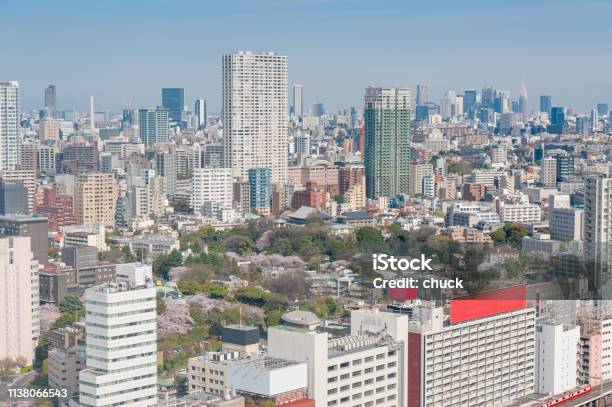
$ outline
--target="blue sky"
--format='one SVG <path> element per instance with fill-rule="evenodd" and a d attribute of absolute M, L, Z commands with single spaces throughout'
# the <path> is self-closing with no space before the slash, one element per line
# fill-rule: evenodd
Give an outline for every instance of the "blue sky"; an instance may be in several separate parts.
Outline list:
<path fill-rule="evenodd" d="M 89 95 L 95 95 L 96 110 L 109 109 L 118 112 L 131 96 L 135 107 L 150 107 L 161 103 L 161 87 L 184 87 L 188 106 L 198 95 L 207 98 L 210 112 L 218 112 L 221 98 L 221 54 L 237 50 L 275 51 L 289 56 L 290 81 L 303 83 L 305 104 L 321 101 L 332 111 L 361 105 L 365 86 L 384 85 L 416 88 L 417 83 L 429 84 L 431 97 L 436 102 L 446 89 L 462 90 L 490 85 L 511 91 L 513 98 L 517 97 L 522 79 L 526 81 L 531 108 L 537 108 L 539 94 L 553 94 L 553 103 L 585 112 L 599 102 L 612 102 L 612 2 L 601 0 L 568 1 L 564 0 L 462 1 L 362 0 L 288 0 L 162 1 L 158 0 L 50 1 L 23 1 L 3 0 L 0 15 L 0 80 L 20 80 L 22 87 L 22 108 L 26 110 L 43 105 L 43 90 L 49 82 L 57 85 L 59 107 L 86 110 Z"/>

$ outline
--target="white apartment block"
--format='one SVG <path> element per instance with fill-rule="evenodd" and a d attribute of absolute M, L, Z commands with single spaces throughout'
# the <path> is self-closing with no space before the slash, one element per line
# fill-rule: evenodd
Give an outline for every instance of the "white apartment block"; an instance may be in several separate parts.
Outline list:
<path fill-rule="evenodd" d="M 557 176 L 557 159 L 553 157 L 546 157 L 541 160 L 540 175 L 540 181 L 541 185 L 545 186 L 552 187 L 556 186 Z"/>
<path fill-rule="evenodd" d="M 34 350 L 39 331 L 38 322 L 38 263 L 32 257 L 30 237 L 8 237 L 0 239 L 0 298 L 3 298 L 0 302 L 0 359 L 24 357 L 29 365 L 33 362 Z"/>
<path fill-rule="evenodd" d="M 286 183 L 288 175 L 287 168 L 288 160 L 288 57 L 273 53 L 254 53 L 246 51 L 223 55 L 223 125 L 225 166 L 231 168 L 233 177 L 247 178 L 249 168 L 262 167 L 271 169 L 271 179 L 273 183 Z"/>
<path fill-rule="evenodd" d="M 305 316 L 303 325 L 271 327 L 268 332 L 268 352 L 270 356 L 298 362 L 305 362 L 308 366 L 308 396 L 314 399 L 316 407 L 337 406 L 367 407 L 372 406 L 402 406 L 406 380 L 404 374 L 405 351 L 403 342 L 399 342 L 379 334 L 355 335 L 331 339 L 327 333 L 316 332 L 317 320 L 314 316 Z M 296 311 L 301 314 L 310 314 L 302 311 Z"/>
<path fill-rule="evenodd" d="M 423 318 L 419 324 L 417 321 L 411 322 L 408 344 L 408 407 L 492 406 L 499 405 L 533 393 L 535 385 L 535 312 L 533 308 L 525 308 L 493 315 L 488 315 L 453 324 L 443 323 L 442 308 L 430 308 L 428 312 L 422 312 Z"/>
<path fill-rule="evenodd" d="M 551 322 L 545 322 L 536 326 L 536 393 L 555 395 L 574 389 L 578 383 L 577 371 L 576 367 L 578 362 L 578 349 L 580 338 L 580 326 L 567 326 L 563 324 Z"/>
<path fill-rule="evenodd" d="M 192 180 L 192 188 L 191 205 L 195 214 L 201 214 L 206 203 L 212 203 L 217 209 L 228 209 L 232 207 L 233 192 L 232 171 L 230 168 L 195 168 Z"/>
<path fill-rule="evenodd" d="M 0 82 L 0 170 L 16 170 L 18 163 L 19 137 L 18 132 L 19 126 L 20 104 L 20 86 L 18 81 L 10 81 L 8 82 Z"/>
<path fill-rule="evenodd" d="M 504 204 L 500 210 L 500 217 L 502 222 L 507 223 L 521 223 L 526 224 L 538 222 L 541 220 L 541 211 L 539 205 L 535 204 Z"/>
<path fill-rule="evenodd" d="M 219 352 L 206 352 L 201 356 L 188 359 L 188 375 L 189 391 L 201 391 L 218 395 L 224 395 L 229 387 L 228 378 L 228 362 L 236 360 L 242 357 L 239 351 L 221 351 Z"/>
<path fill-rule="evenodd" d="M 585 185 L 586 189 L 585 194 L 584 219 L 584 251 L 586 260 L 594 263 L 595 283 L 597 289 L 606 283 L 605 277 L 612 266 L 612 251 L 609 243 L 612 239 L 612 216 L 610 216 L 612 208 L 612 178 L 599 176 L 591 176 L 586 179 Z"/>
<path fill-rule="evenodd" d="M 86 323 L 86 368 L 79 373 L 79 405 L 86 407 L 127 405 L 137 407 L 157 406 L 157 351 L 156 296 L 155 287 L 149 282 L 144 286 L 136 286 L 126 282 L 103 284 L 87 289 L 85 293 Z"/>

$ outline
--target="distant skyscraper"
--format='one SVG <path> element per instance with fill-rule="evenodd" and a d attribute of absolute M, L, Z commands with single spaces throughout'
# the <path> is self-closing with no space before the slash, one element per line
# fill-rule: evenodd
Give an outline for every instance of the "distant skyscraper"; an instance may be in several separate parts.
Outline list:
<path fill-rule="evenodd" d="M 549 133 L 558 134 L 562 134 L 565 130 L 565 109 L 562 107 L 552 107 L 551 109 L 550 120 Z"/>
<path fill-rule="evenodd" d="M 155 110 L 143 109 L 139 109 L 139 132 L 141 141 L 145 144 L 146 147 L 150 147 L 158 143 L 164 143 L 168 141 L 169 133 L 169 120 L 168 111 L 164 108 L 159 107 Z"/>
<path fill-rule="evenodd" d="M 18 157 L 19 139 L 18 135 L 20 106 L 20 87 L 18 81 L 0 82 L 0 170 L 15 170 L 18 164 Z"/>
<path fill-rule="evenodd" d="M 184 96 L 184 88 L 162 88 L 162 106 L 168 110 L 169 117 L 171 121 L 178 122 L 182 121 L 182 113 L 185 107 Z"/>
<path fill-rule="evenodd" d="M 609 111 L 608 104 L 606 103 L 598 103 L 597 106 L 597 111 L 599 116 L 602 117 L 607 116 Z"/>
<path fill-rule="evenodd" d="M 224 156 L 225 166 L 231 168 L 232 176 L 246 179 L 250 168 L 263 167 L 271 169 L 272 182 L 286 182 L 288 161 L 288 56 L 268 53 L 237 52 L 223 56 L 223 129 L 225 152 Z"/>
<path fill-rule="evenodd" d="M 54 117 L 56 113 L 57 108 L 56 103 L 56 85 L 49 85 L 45 90 L 45 110 L 49 116 Z"/>
<path fill-rule="evenodd" d="M 592 109 L 590 114 L 590 118 L 591 130 L 592 131 L 594 132 L 599 130 L 599 119 L 598 110 L 596 109 Z"/>
<path fill-rule="evenodd" d="M 489 108 L 493 109 L 495 104 L 496 92 L 495 88 L 490 87 L 486 87 L 482 89 L 481 96 L 482 107 L 485 108 Z"/>
<path fill-rule="evenodd" d="M 397 194 L 410 192 L 410 172 L 409 168 L 410 156 L 410 120 L 412 95 L 410 89 L 371 87 L 366 88 L 364 117 L 365 121 L 364 135 L 365 139 L 366 196 L 374 200 L 381 196 L 393 196 Z"/>
<path fill-rule="evenodd" d="M 552 97 L 547 95 L 544 95 L 540 96 L 540 112 L 544 112 L 548 114 L 550 117 L 551 113 L 551 106 L 552 108 L 551 101 Z"/>
<path fill-rule="evenodd" d="M 323 103 L 317 102 L 318 103 L 313 103 L 310 107 L 309 111 L 309 115 L 315 117 L 320 117 L 325 115 L 325 109 Z"/>
<path fill-rule="evenodd" d="M 523 82 L 521 86 L 519 100 L 519 109 L 518 113 L 519 113 L 525 117 L 528 113 L 528 97 L 525 82 Z"/>
<path fill-rule="evenodd" d="M 206 100 L 201 98 L 196 99 L 194 113 L 195 111 L 195 121 L 196 121 L 195 125 L 196 129 L 202 129 L 206 128 L 207 122 L 207 111 Z"/>
<path fill-rule="evenodd" d="M 417 106 L 422 106 L 426 104 L 429 101 L 428 96 L 428 86 L 426 85 L 417 85 L 417 93 L 416 102 Z"/>
<path fill-rule="evenodd" d="M 473 118 L 476 106 L 477 100 L 477 92 L 475 89 L 471 89 L 464 92 L 463 105 L 463 111 L 469 118 Z"/>
<path fill-rule="evenodd" d="M 303 114 L 303 89 L 301 84 L 293 84 L 293 104 L 292 102 L 294 116 L 301 120 Z"/>
<path fill-rule="evenodd" d="M 503 113 L 510 112 L 511 110 L 510 96 L 510 92 L 506 90 L 496 90 L 495 95 L 496 93 L 494 105 L 494 108 L 497 113 Z"/>
<path fill-rule="evenodd" d="M 96 127 L 96 122 L 94 106 L 94 97 L 92 96 L 90 96 L 90 129 L 93 133 Z"/>

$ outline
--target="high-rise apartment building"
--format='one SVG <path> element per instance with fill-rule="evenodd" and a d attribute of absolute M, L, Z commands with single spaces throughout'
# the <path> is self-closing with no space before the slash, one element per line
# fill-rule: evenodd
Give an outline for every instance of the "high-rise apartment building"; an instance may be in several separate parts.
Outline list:
<path fill-rule="evenodd" d="M 412 162 L 410 165 L 410 195 L 423 195 L 423 178 L 429 176 L 433 176 L 433 165 L 429 163 L 425 163 Z"/>
<path fill-rule="evenodd" d="M 176 161 L 176 150 L 167 150 L 165 151 L 161 151 L 156 153 L 155 158 L 156 171 L 158 175 L 162 176 L 166 178 L 166 187 L 168 195 L 173 195 L 176 191 L 177 172 Z"/>
<path fill-rule="evenodd" d="M 34 356 L 34 349 L 39 332 L 38 321 L 38 262 L 33 259 L 29 237 L 7 237 L 0 239 L 0 296 L 3 300 L 0 303 L 0 359 L 24 357 L 27 365 L 32 363 Z"/>
<path fill-rule="evenodd" d="M 51 117 L 55 117 L 56 112 L 57 108 L 56 101 L 56 85 L 50 84 L 45 90 L 45 110 L 47 114 Z"/>
<path fill-rule="evenodd" d="M 612 205 L 612 178 L 601 176 L 591 176 L 586 179 L 585 184 L 584 225 L 584 253 L 588 268 L 592 272 L 591 276 L 595 289 L 601 289 L 607 282 L 607 276 L 612 267 L 612 251 L 610 247 L 612 239 Z"/>
<path fill-rule="evenodd" d="M 549 226 L 551 239 L 561 241 L 566 241 L 583 240 L 584 226 L 584 209 L 574 208 L 570 205 L 570 195 L 562 194 L 554 195 L 549 198 Z"/>
<path fill-rule="evenodd" d="M 141 141 L 145 144 L 146 147 L 150 147 L 155 144 L 168 142 L 169 133 L 169 111 L 162 107 L 159 107 L 154 110 L 144 109 L 139 109 L 139 132 Z"/>
<path fill-rule="evenodd" d="M 558 134 L 563 134 L 565 130 L 565 109 L 562 107 L 552 107 L 550 115 L 550 125 L 548 129 L 549 133 Z"/>
<path fill-rule="evenodd" d="M 219 209 L 228 209 L 232 207 L 233 190 L 232 175 L 230 168 L 199 168 L 194 170 L 192 182 L 192 190 L 191 205 L 195 214 L 206 212 L 218 213 Z M 212 211 L 205 210 L 204 206 L 212 207 Z"/>
<path fill-rule="evenodd" d="M 412 98 L 410 89 L 396 88 L 368 87 L 366 91 L 364 116 L 365 122 L 364 134 L 365 147 L 366 193 L 368 198 L 375 199 L 381 196 L 391 196 L 401 193 L 410 193 L 410 187 L 409 167 L 410 161 L 410 111 Z"/>
<path fill-rule="evenodd" d="M 293 84 L 293 100 L 292 107 L 294 115 L 298 120 L 302 118 L 303 114 L 303 88 L 301 84 Z"/>
<path fill-rule="evenodd" d="M 271 171 L 267 168 L 252 168 L 248 170 L 249 196 L 250 208 L 263 215 L 271 215 Z"/>
<path fill-rule="evenodd" d="M 198 98 L 195 102 L 195 107 L 194 111 L 195 115 L 195 129 L 202 129 L 206 128 L 207 124 L 207 109 L 206 100 L 202 98 Z"/>
<path fill-rule="evenodd" d="M 577 351 L 580 339 L 580 328 L 576 326 L 565 325 L 561 323 L 555 323 L 550 320 L 537 325 L 535 341 L 536 349 L 536 392 L 542 394 L 558 395 L 575 388 L 577 381 Z"/>
<path fill-rule="evenodd" d="M 518 299 L 501 300 L 497 311 L 484 301 L 479 304 L 477 300 L 468 301 L 465 305 L 451 303 L 449 323 L 443 323 L 443 311 L 441 307 L 429 308 L 425 306 L 418 310 L 419 319 L 409 326 L 408 342 L 407 385 L 408 407 L 423 407 L 488 406 L 499 405 L 533 393 L 535 386 L 535 310 L 518 305 L 525 302 Z"/>
<path fill-rule="evenodd" d="M 20 84 L 16 81 L 10 81 L 8 82 L 0 82 L 0 170 L 16 170 L 18 163 L 18 156 L 19 138 L 18 134 L 20 107 Z"/>
<path fill-rule="evenodd" d="M 288 150 L 288 60 L 287 56 L 270 53 L 237 52 L 223 55 L 223 126 L 225 167 L 231 168 L 233 177 L 247 178 L 249 169 L 255 167 L 270 168 L 273 183 L 283 183 L 287 181 Z"/>
<path fill-rule="evenodd" d="M 86 327 L 86 368 L 79 373 L 79 405 L 84 407 L 117 405 L 136 406 L 157 406 L 157 353 L 156 298 L 155 288 L 149 280 L 144 287 L 129 282 L 109 283 L 91 287 L 85 291 Z"/>
<path fill-rule="evenodd" d="M 80 225 L 87 224 L 102 223 L 106 225 L 113 225 L 117 198 L 117 183 L 112 174 L 98 173 L 90 173 L 88 174 L 80 174 L 75 177 L 74 192 L 74 209 L 76 221 Z"/>

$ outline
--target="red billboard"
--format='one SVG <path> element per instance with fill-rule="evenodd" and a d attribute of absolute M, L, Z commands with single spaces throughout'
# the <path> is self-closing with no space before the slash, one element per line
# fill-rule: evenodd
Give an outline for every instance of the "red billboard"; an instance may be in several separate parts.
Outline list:
<path fill-rule="evenodd" d="M 521 285 L 465 297 L 454 299 L 450 301 L 450 323 L 454 324 L 471 320 L 490 316 L 523 308 L 526 306 L 526 286 Z"/>
<path fill-rule="evenodd" d="M 418 290 L 417 288 L 388 288 L 388 294 L 390 298 L 394 300 L 399 301 L 413 300 L 417 298 L 417 294 Z"/>

